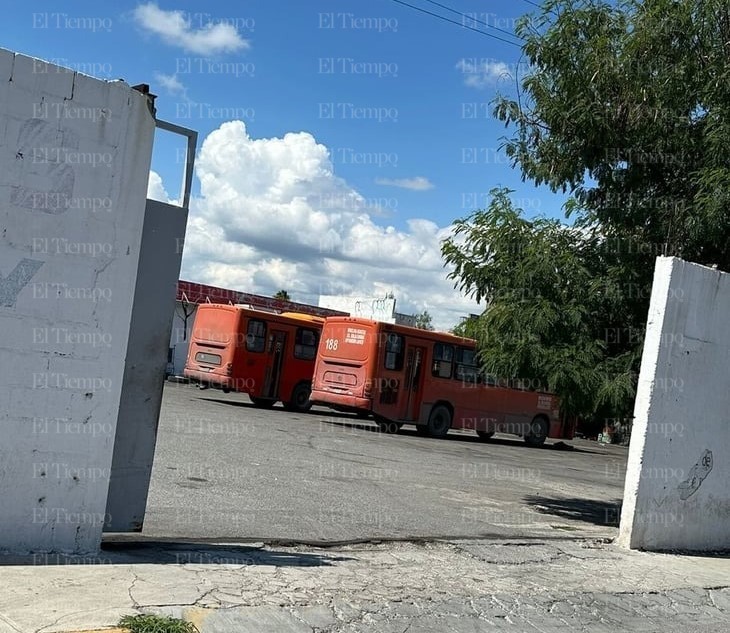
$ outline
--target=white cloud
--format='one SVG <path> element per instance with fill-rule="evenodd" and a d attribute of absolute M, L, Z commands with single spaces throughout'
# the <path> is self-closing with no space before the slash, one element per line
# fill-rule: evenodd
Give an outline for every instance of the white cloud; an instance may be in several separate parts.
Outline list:
<path fill-rule="evenodd" d="M 159 174 L 151 170 L 149 174 L 147 194 L 147 198 L 163 202 L 169 202 L 170 200 L 167 192 L 164 187 L 163 182 Z"/>
<path fill-rule="evenodd" d="M 417 177 L 402 179 L 395 179 L 379 178 L 375 180 L 376 184 L 380 185 L 397 187 L 417 191 L 424 191 L 434 188 L 434 186 L 427 178 L 419 176 Z"/>
<path fill-rule="evenodd" d="M 161 37 L 167 44 L 180 47 L 190 52 L 205 55 L 212 55 L 246 49 L 250 47 L 250 43 L 240 36 L 234 25 L 226 23 L 210 23 L 197 29 L 192 28 L 183 11 L 175 10 L 168 11 L 161 9 L 153 2 L 137 5 L 133 13 L 134 18 L 141 27 Z"/>
<path fill-rule="evenodd" d="M 187 90 L 183 83 L 179 79 L 176 74 L 168 75 L 159 72 L 155 74 L 155 79 L 160 85 L 160 86 L 173 95 L 177 95 L 186 96 Z"/>
<path fill-rule="evenodd" d="M 308 133 L 290 133 L 281 138 L 251 139 L 243 122 L 235 121 L 222 124 L 204 140 L 197 161 L 196 173 L 200 182 L 201 196 L 192 200 L 181 276 L 190 280 L 259 293 L 271 293 L 285 287 L 296 300 L 317 304 L 319 294 L 382 296 L 389 290 L 397 296 L 399 312 L 413 312 L 428 308 L 437 327 L 446 329 L 459 322 L 461 316 L 476 311 L 473 302 L 461 296 L 446 277 L 440 252 L 440 241 L 451 233 L 450 227 L 440 227 L 429 219 L 409 219 L 406 231 L 374 223 L 366 199 L 335 174 L 329 152 Z"/>
<path fill-rule="evenodd" d="M 486 59 L 472 60 L 462 59 L 456 64 L 456 68 L 464 74 L 464 85 L 479 89 L 484 89 L 495 85 L 500 81 L 514 81 L 517 69 L 514 65 L 511 66 L 501 61 L 492 59 Z"/>

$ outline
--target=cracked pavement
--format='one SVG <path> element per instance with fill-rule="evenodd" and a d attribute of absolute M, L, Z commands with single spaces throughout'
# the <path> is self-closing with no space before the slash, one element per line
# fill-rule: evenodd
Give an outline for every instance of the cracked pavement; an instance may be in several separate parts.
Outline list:
<path fill-rule="evenodd" d="M 0 632 L 47 633 L 113 626 L 122 615 L 143 612 L 180 616 L 196 624 L 202 633 L 261 632 L 471 632 L 490 630 L 553 632 L 663 631 L 700 633 L 730 630 L 730 563 L 727 558 L 642 553 L 622 549 L 604 540 L 560 539 L 477 540 L 370 543 L 323 548 L 254 545 L 123 542 L 110 544 L 95 559 L 58 556 L 52 558 L 3 557 L 3 593 L 0 599 Z"/>
<path fill-rule="evenodd" d="M 688 633 L 730 631 L 730 562 L 727 556 L 683 556 L 627 551 L 614 546 L 627 449 L 576 440 L 574 451 L 528 450 L 519 439 L 505 437 L 486 443 L 461 433 L 440 441 L 417 436 L 411 429 L 390 437 L 372 431 L 372 423 L 315 409 L 309 416 L 254 409 L 245 397 L 167 386 L 143 535 L 108 537 L 100 554 L 80 558 L 45 553 L 27 557 L 0 555 L 0 633 L 54 633 L 113 626 L 121 616 L 138 612 L 167 614 L 193 621 L 202 633 L 458 632 L 497 631 L 552 633 L 626 631 Z"/>

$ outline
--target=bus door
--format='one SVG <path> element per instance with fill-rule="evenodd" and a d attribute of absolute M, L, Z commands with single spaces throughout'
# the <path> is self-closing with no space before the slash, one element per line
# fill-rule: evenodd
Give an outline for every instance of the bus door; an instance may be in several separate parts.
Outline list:
<path fill-rule="evenodd" d="M 408 346 L 406 353 L 406 362 L 404 383 L 400 401 L 399 419 L 406 421 L 417 421 L 419 418 L 419 411 L 422 398 L 423 382 L 423 366 L 426 353 L 426 348 L 417 346 Z"/>
<path fill-rule="evenodd" d="M 286 332 L 279 330 L 271 330 L 269 336 L 267 352 L 268 357 L 264 385 L 264 392 L 262 397 L 275 399 L 278 398 L 279 384 L 282 371 L 283 359 L 286 348 Z"/>

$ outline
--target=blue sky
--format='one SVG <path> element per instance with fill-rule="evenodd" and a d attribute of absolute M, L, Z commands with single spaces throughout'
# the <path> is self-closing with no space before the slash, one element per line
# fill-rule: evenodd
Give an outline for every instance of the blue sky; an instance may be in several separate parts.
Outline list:
<path fill-rule="evenodd" d="M 411 224 L 414 217 L 442 228 L 486 203 L 489 188 L 507 185 L 527 213 L 560 216 L 564 198 L 523 182 L 499 148 L 506 128 L 492 117 L 489 103 L 498 92 L 514 94 L 514 77 L 521 52 L 519 47 L 452 25 L 389 0 L 264 1 L 195 3 L 182 0 L 154 3 L 122 1 L 113 5 L 83 0 L 66 3 L 30 1 L 5 10 L 2 46 L 53 61 L 102 78 L 122 78 L 131 84 L 149 83 L 157 99 L 158 117 L 198 130 L 201 142 L 228 120 L 243 120 L 245 127 L 220 135 L 216 142 L 240 149 L 225 175 L 212 147 L 200 168 L 210 184 L 204 193 L 196 178 L 190 226 L 210 236 L 217 223 L 230 221 L 218 195 L 224 182 L 233 184 L 245 169 L 249 188 L 239 192 L 242 208 L 260 203 L 255 194 L 257 165 L 252 162 L 265 146 L 270 166 L 287 182 L 288 168 L 274 145 L 252 144 L 253 139 L 280 139 L 290 132 L 305 132 L 328 150 L 333 176 L 362 197 L 357 213 L 367 213 L 373 226 L 408 239 L 423 233 Z M 231 273 L 237 265 L 244 270 L 254 254 L 232 253 L 229 260 L 206 266 L 203 252 L 186 255 L 183 274 L 198 281 L 248 285 L 239 289 L 265 291 L 290 280 L 296 298 L 313 301 L 315 288 L 301 271 L 312 260 L 292 242 L 283 253 L 258 235 L 248 237 L 244 228 L 229 233 L 224 225 L 225 239 L 237 246 L 251 245 L 261 258 L 284 262 L 278 273 L 248 269 L 251 279 Z M 517 17 L 536 8 L 525 1 L 444 0 L 442 4 L 510 32 Z M 157 135 L 152 166 L 171 198 L 179 191 L 181 142 Z M 405 274 L 402 280 L 384 279 L 382 286 L 394 287 L 400 308 L 438 312 L 450 303 L 446 295 L 437 303 L 408 285 L 425 283 Z M 312 214 L 318 211 L 310 193 L 324 190 L 316 170 L 327 169 L 327 161 L 306 143 L 290 155 L 298 171 L 313 151 L 318 168 L 298 175 L 297 196 L 307 196 Z M 377 268 L 355 280 L 354 269 L 344 272 L 343 290 L 355 293 L 379 290 Z M 460 22 L 462 18 L 424 0 L 406 1 Z M 323 263 L 319 274 L 338 275 L 338 261 Z M 471 25 L 505 39 L 516 39 L 473 21 Z M 363 262 L 361 253 L 331 259 Z M 309 193 L 301 194 L 305 183 L 314 183 Z M 454 314 L 440 314 L 444 325 Z M 249 139 L 236 145 L 235 134 Z"/>

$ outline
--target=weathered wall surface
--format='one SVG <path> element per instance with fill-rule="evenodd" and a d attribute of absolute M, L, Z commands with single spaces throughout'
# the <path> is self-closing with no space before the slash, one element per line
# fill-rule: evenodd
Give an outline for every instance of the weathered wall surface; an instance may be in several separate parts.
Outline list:
<path fill-rule="evenodd" d="M 30 58 L 0 49 L 0 376 L 0 550 L 60 550 L 80 552 L 96 550 L 101 536 L 138 263 L 155 122 L 144 96 L 122 82 L 103 82 Z"/>
<path fill-rule="evenodd" d="M 730 548 L 730 274 L 672 258 L 657 258 L 635 409 L 635 416 L 625 486 L 619 541 L 623 546 L 651 550 L 680 549 L 705 551 Z"/>
<path fill-rule="evenodd" d="M 113 532 L 138 531 L 142 529 L 155 449 L 157 432 L 176 292 L 187 219 L 187 209 L 148 199 L 145 217 L 138 276 L 136 285 L 130 332 L 113 456 L 111 476 L 107 504 L 107 519 L 105 530 Z"/>

